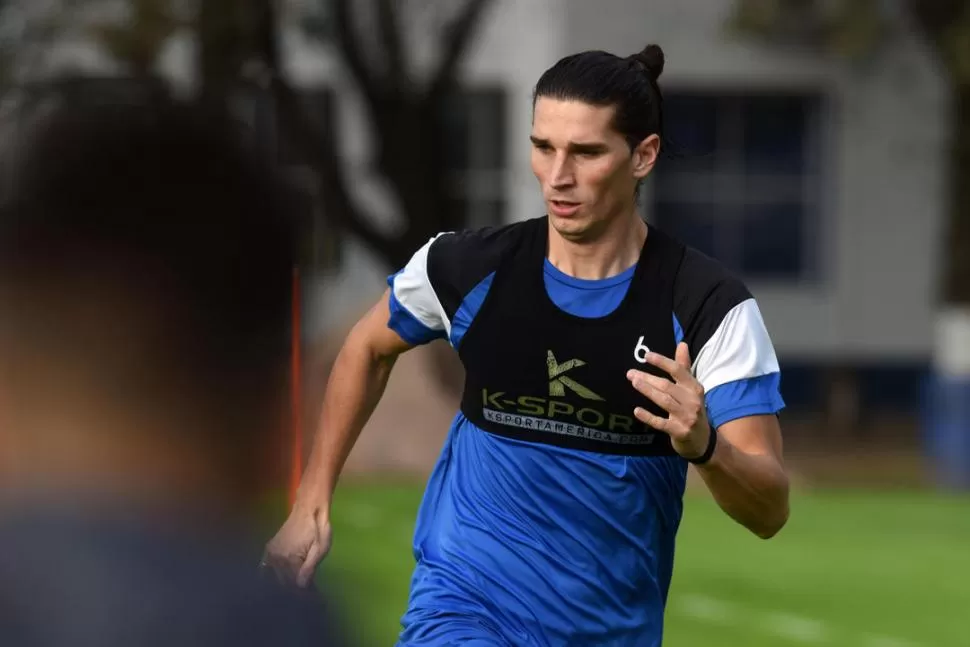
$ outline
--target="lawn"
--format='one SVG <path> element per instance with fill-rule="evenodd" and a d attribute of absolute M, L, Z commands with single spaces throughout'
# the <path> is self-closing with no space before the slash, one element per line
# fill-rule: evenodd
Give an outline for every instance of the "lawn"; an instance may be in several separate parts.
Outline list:
<path fill-rule="evenodd" d="M 795 494 L 791 522 L 779 536 L 767 542 L 754 538 L 722 514 L 707 496 L 688 496 L 668 608 L 665 646 L 776 647 L 807 645 L 847 647 L 958 647 L 967 645 L 970 616 L 970 499 L 921 493 L 824 492 Z M 363 645 L 393 645 L 406 599 L 412 560 L 410 551 L 411 529 L 421 493 L 420 485 L 356 484 L 341 486 L 333 513 L 335 545 L 321 572 L 321 584 L 340 593 Z"/>

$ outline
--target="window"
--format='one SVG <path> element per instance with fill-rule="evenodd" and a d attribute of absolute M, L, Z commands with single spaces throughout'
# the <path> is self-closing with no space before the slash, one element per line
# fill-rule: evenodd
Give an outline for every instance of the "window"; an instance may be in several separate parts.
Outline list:
<path fill-rule="evenodd" d="M 507 209 L 506 169 L 507 165 L 507 131 L 506 93 L 499 88 L 461 88 L 445 102 L 441 118 L 445 131 L 445 160 L 451 176 L 451 204 L 456 213 L 461 214 L 466 227 L 473 228 L 499 224 L 505 221 Z"/>
<path fill-rule="evenodd" d="M 728 95 L 697 92 L 667 93 L 664 111 L 667 154 L 662 157 L 653 178 L 651 220 L 668 232 L 722 262 L 747 278 L 794 280 L 807 278 L 815 268 L 814 230 L 821 210 L 820 158 L 822 101 L 818 95 L 773 93 Z"/>

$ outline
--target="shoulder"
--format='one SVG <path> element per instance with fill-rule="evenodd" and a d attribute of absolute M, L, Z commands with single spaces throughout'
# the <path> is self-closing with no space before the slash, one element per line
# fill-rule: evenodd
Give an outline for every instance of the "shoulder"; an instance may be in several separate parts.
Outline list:
<path fill-rule="evenodd" d="M 389 277 L 391 318 L 388 325 L 403 338 L 413 344 L 419 344 L 450 335 L 452 321 L 465 298 L 497 270 L 505 258 L 514 253 L 529 235 L 537 231 L 540 223 L 532 220 L 502 226 L 438 233 L 416 250 L 404 268 Z"/>
<path fill-rule="evenodd" d="M 688 246 L 675 282 L 674 295 L 674 316 L 694 360 L 695 370 L 709 385 L 737 379 L 778 372 L 777 357 L 757 300 L 740 277 L 721 263 Z"/>
<path fill-rule="evenodd" d="M 775 349 L 755 298 L 741 279 L 720 263 L 696 250 L 688 247 L 685 252 L 675 287 L 674 315 L 692 357 L 694 374 L 705 388 L 708 413 L 712 424 L 717 427 L 737 418 L 756 415 L 776 414 L 785 406 L 780 391 L 780 371 Z"/>
<path fill-rule="evenodd" d="M 746 285 L 739 277 L 720 262 L 687 245 L 674 285 L 674 313 L 685 330 L 705 338 L 697 341 L 706 342 L 717 326 L 734 309 L 749 307 L 743 304 L 754 304 L 754 297 Z"/>
<path fill-rule="evenodd" d="M 429 242 L 427 254 L 427 269 L 429 278 L 437 289 L 451 289 L 463 293 L 471 289 L 487 276 L 496 270 L 506 257 L 514 252 L 535 225 L 534 219 L 505 225 L 441 233 Z"/>

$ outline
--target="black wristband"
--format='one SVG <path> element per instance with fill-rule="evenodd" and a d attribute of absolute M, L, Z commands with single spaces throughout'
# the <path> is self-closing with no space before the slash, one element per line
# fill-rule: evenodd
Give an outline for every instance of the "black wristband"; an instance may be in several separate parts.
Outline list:
<path fill-rule="evenodd" d="M 707 448 L 701 456 L 694 458 L 687 458 L 686 460 L 691 463 L 697 465 L 701 465 L 707 463 L 712 457 L 715 451 L 717 443 L 717 432 L 715 428 L 711 427 L 710 430 L 709 440 Z"/>

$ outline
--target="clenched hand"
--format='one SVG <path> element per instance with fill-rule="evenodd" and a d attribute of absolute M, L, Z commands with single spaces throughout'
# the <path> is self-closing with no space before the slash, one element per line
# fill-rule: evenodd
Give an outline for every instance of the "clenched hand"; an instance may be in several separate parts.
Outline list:
<path fill-rule="evenodd" d="M 295 584 L 302 588 L 308 587 L 312 581 L 317 568 L 330 549 L 332 541 L 332 532 L 328 516 L 324 514 L 318 509 L 308 509 L 297 504 L 284 524 L 271 541 L 267 544 L 261 566 L 269 568 L 285 583 Z"/>

